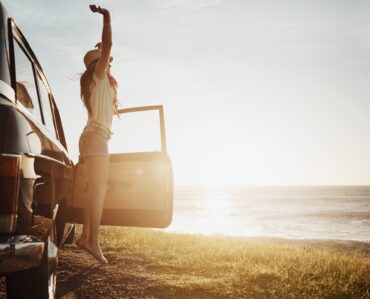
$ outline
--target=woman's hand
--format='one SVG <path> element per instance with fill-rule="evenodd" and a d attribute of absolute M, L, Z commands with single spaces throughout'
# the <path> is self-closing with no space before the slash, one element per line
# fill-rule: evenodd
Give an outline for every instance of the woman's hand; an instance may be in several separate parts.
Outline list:
<path fill-rule="evenodd" d="M 109 64 L 111 47 L 112 47 L 112 38 L 111 21 L 110 14 L 108 10 L 95 5 L 89 5 L 92 12 L 101 14 L 103 17 L 103 26 L 102 39 L 101 43 L 96 45 L 97 48 L 101 50 L 101 54 L 99 59 L 95 67 L 95 73 L 99 79 L 103 79 L 108 68 Z"/>
<path fill-rule="evenodd" d="M 109 11 L 106 9 L 102 8 L 99 6 L 93 5 L 89 5 L 90 8 L 92 12 L 97 13 L 99 13 L 103 15 L 103 16 L 105 15 L 109 15 Z"/>

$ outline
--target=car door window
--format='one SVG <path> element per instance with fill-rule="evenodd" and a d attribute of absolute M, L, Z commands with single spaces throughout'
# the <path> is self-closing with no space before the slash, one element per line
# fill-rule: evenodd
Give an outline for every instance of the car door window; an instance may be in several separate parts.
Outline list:
<path fill-rule="evenodd" d="M 47 88 L 45 83 L 41 78 L 40 74 L 38 72 L 38 84 L 41 102 L 45 125 L 51 134 L 56 138 L 57 138 L 57 134 L 56 133 L 54 119 L 53 110 L 51 107 L 50 95 Z"/>
<path fill-rule="evenodd" d="M 35 80 L 32 62 L 29 59 L 16 40 L 14 40 L 14 57 L 15 61 L 16 81 L 16 94 L 17 102 L 23 106 L 33 115 L 41 122 L 42 122 L 41 112 L 36 89 Z"/>
<path fill-rule="evenodd" d="M 158 110 L 151 110 L 147 111 L 142 111 L 134 113 L 129 113 L 121 114 L 120 119 L 115 116 L 113 121 L 112 128 L 113 135 L 109 145 L 110 153 L 128 153 L 151 152 L 158 152 L 162 151 L 161 144 L 161 135 L 159 114 Z"/>

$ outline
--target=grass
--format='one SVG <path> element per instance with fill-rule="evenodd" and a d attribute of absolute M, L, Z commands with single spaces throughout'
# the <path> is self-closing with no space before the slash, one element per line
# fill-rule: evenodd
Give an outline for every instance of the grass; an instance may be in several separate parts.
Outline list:
<path fill-rule="evenodd" d="M 331 247 L 306 245 L 301 242 L 284 242 L 276 240 L 255 239 L 168 233 L 147 229 L 103 227 L 101 231 L 101 237 L 103 250 L 110 255 L 133 255 L 141 258 L 146 271 L 161 281 L 162 287 L 155 291 L 158 298 L 316 298 L 370 298 L 370 261 L 369 254 L 354 250 L 350 251 Z"/>

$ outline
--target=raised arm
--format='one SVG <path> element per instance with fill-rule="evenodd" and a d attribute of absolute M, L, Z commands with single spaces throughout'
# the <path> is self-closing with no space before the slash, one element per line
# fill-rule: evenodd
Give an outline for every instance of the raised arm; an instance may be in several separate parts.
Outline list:
<path fill-rule="evenodd" d="M 99 60 L 95 68 L 95 73 L 99 79 L 103 79 L 108 67 L 110 58 L 110 53 L 112 45 L 112 33 L 110 21 L 110 14 L 108 10 L 100 7 L 100 6 L 96 7 L 95 5 L 90 5 L 90 9 L 95 13 L 99 13 L 103 15 L 103 22 L 102 41 L 101 50 L 102 52 Z"/>

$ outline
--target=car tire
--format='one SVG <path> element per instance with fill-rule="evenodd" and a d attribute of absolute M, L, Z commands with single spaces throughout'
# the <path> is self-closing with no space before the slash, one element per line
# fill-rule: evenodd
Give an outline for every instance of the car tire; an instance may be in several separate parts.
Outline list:
<path fill-rule="evenodd" d="M 55 298 L 56 284 L 56 275 L 55 271 L 49 276 L 49 263 L 48 248 L 49 242 L 49 238 L 45 243 L 44 254 L 40 265 L 34 268 L 12 274 L 6 277 L 6 289 L 8 298 L 13 299 L 23 298 L 38 299 L 51 299 Z"/>

